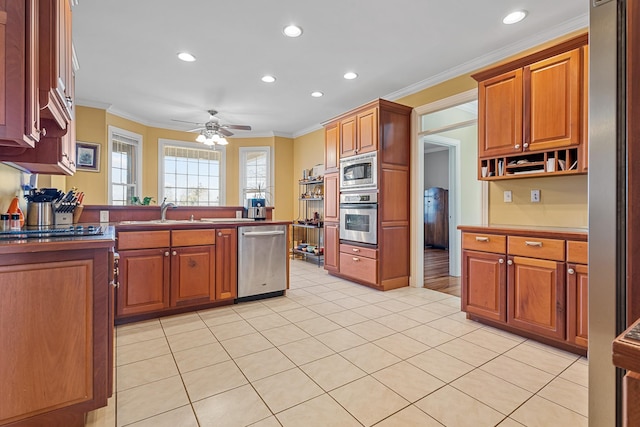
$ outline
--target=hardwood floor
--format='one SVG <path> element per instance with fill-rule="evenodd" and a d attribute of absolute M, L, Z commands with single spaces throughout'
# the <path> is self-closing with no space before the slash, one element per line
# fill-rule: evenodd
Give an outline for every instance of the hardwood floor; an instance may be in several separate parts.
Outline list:
<path fill-rule="evenodd" d="M 460 296 L 460 277 L 454 277 L 449 275 L 449 255 L 447 250 L 430 248 L 424 249 L 424 287 L 430 289 L 456 296 Z"/>

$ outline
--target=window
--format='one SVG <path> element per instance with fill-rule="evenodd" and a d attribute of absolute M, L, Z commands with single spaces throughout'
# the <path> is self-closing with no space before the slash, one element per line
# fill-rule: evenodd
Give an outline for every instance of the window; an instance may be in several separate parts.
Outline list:
<path fill-rule="evenodd" d="M 224 164 L 225 152 L 223 148 L 211 148 L 191 143 L 159 139 L 159 194 L 160 202 L 166 197 L 167 201 L 181 205 L 204 206 L 219 206 L 225 204 L 224 191 L 225 186 L 224 177 Z"/>
<path fill-rule="evenodd" d="M 239 149 L 240 159 L 240 195 L 239 200 L 244 204 L 245 199 L 254 198 L 267 198 L 267 205 L 274 203 L 273 198 L 270 192 L 272 178 L 271 173 L 272 169 L 271 164 L 270 147 L 254 147 L 246 148 L 242 147 Z"/>
<path fill-rule="evenodd" d="M 141 180 L 142 136 L 128 131 L 109 126 L 109 184 L 108 195 L 109 203 L 115 205 L 123 205 L 130 204 L 133 197 L 140 194 L 141 184 Z"/>

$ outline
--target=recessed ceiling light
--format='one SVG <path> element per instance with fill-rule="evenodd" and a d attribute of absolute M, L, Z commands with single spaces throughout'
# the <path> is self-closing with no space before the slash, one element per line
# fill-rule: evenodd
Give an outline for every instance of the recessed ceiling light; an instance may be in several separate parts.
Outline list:
<path fill-rule="evenodd" d="M 503 19 L 503 23 L 506 24 L 514 24 L 519 22 L 523 20 L 527 15 L 527 11 L 523 10 L 519 10 L 510 13 L 506 16 Z"/>
<path fill-rule="evenodd" d="M 323 96 L 323 92 L 317 91 L 315 91 L 311 93 L 311 96 L 314 97 L 321 97 Z"/>
<path fill-rule="evenodd" d="M 284 35 L 288 36 L 293 38 L 298 37 L 302 34 L 302 28 L 295 25 L 289 25 L 285 27 L 284 26 L 283 31 Z"/>
<path fill-rule="evenodd" d="M 357 78 L 358 76 L 359 75 L 354 72 L 348 72 L 344 74 L 344 78 L 349 80 Z"/>
<path fill-rule="evenodd" d="M 271 83 L 275 82 L 276 78 L 274 76 L 268 75 L 266 75 L 262 77 L 261 80 L 266 83 Z"/>
<path fill-rule="evenodd" d="M 187 52 L 182 52 L 178 53 L 178 58 L 186 62 L 194 62 L 196 59 L 193 55 Z"/>

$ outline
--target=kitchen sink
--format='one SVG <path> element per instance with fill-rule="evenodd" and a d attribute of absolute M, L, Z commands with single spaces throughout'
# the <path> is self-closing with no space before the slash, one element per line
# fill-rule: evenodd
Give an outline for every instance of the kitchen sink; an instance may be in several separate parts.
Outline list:
<path fill-rule="evenodd" d="M 120 221 L 119 224 L 122 225 L 161 225 L 182 224 L 202 224 L 202 221 L 198 220 L 173 220 L 169 219 L 164 221 L 157 219 L 159 220 L 142 220 Z"/>

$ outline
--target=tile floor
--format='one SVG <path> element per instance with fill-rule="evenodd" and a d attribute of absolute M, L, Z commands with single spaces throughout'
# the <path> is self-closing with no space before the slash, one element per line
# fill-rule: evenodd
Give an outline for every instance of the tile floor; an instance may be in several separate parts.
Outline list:
<path fill-rule="evenodd" d="M 406 288 L 383 293 L 327 275 L 323 269 L 298 259 L 291 262 L 290 289 L 285 296 L 120 326 L 116 332 L 116 392 L 108 407 L 90 413 L 88 426 L 99 427 L 295 426 L 374 426 L 385 427 L 418 426 L 493 426 L 510 427 L 587 426 L 587 363 L 586 359 L 467 320 L 459 308 L 460 298 L 426 289 Z"/>

